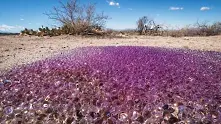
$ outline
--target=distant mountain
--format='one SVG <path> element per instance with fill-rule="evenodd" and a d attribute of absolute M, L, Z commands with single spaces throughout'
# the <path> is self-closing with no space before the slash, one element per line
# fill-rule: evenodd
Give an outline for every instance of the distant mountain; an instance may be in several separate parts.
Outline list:
<path fill-rule="evenodd" d="M 0 32 L 0 36 L 15 35 L 18 35 L 20 33 L 16 33 L 4 32 Z"/>

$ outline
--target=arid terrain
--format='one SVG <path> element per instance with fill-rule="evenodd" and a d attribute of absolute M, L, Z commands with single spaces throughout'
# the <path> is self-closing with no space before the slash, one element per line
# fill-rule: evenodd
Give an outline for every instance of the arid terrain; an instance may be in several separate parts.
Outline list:
<path fill-rule="evenodd" d="M 199 37 L 181 37 L 177 38 L 171 37 L 149 36 L 135 36 L 127 37 L 122 36 L 122 38 L 86 38 L 73 36 L 69 36 L 63 35 L 64 36 L 50 37 L 38 37 L 34 36 L 30 37 L 28 36 L 0 36 L 0 74 L 14 67 L 43 59 L 57 55 L 77 47 L 96 46 L 149 46 L 158 47 L 173 48 L 190 49 L 206 51 L 214 51 L 221 52 L 221 36 Z"/>

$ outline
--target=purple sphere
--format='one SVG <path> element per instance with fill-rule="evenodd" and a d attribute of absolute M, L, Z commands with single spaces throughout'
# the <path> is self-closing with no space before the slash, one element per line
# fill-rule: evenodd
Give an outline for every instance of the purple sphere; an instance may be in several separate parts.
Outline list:
<path fill-rule="evenodd" d="M 127 46 L 123 47 L 92 47 L 78 48 L 62 55 L 15 68 L 0 77 L 0 123 L 66 123 L 70 124 L 79 123 L 94 123 L 98 124 L 127 123 L 139 124 L 140 123 L 201 123 L 221 123 L 221 53 L 217 52 L 206 52 L 191 50 L 172 49 L 145 47 L 136 47 Z"/>

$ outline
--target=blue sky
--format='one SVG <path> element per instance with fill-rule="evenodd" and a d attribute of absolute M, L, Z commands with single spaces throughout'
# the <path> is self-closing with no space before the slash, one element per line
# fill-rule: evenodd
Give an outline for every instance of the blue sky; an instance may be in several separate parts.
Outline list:
<path fill-rule="evenodd" d="M 182 26 L 195 23 L 197 20 L 213 22 L 217 21 L 221 21 L 221 0 L 80 0 L 82 4 L 87 3 L 96 3 L 98 13 L 99 12 L 103 11 L 112 18 L 107 22 L 106 27 L 116 29 L 122 29 L 135 28 L 137 19 L 142 16 L 146 15 L 152 18 L 157 22 L 161 24 L 166 25 L 170 27 L 182 27 Z M 57 23 L 51 20 L 45 15 L 43 13 L 50 11 L 54 6 L 58 6 L 58 0 L 0 0 L 0 31 L 13 32 L 18 32 L 24 28 L 24 27 L 28 28 L 37 29 L 42 25 L 50 27 L 57 24 Z M 68 0 L 62 0 L 64 2 Z"/>

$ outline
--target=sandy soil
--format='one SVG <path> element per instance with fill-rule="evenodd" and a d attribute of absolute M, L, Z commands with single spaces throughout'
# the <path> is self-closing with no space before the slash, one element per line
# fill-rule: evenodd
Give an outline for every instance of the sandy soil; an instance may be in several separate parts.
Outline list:
<path fill-rule="evenodd" d="M 221 52 L 221 36 L 201 37 L 186 37 L 176 38 L 170 37 L 148 36 L 135 36 L 120 38 L 106 38 L 102 39 L 94 38 L 86 38 L 71 36 L 46 37 L 39 37 L 31 36 L 33 37 L 25 36 L 0 36 L 0 74 L 16 66 L 29 63 L 49 57 L 60 54 L 66 51 L 77 47 L 94 46 L 150 46 L 159 47 L 174 48 L 193 49 L 207 51 L 216 51 Z"/>

